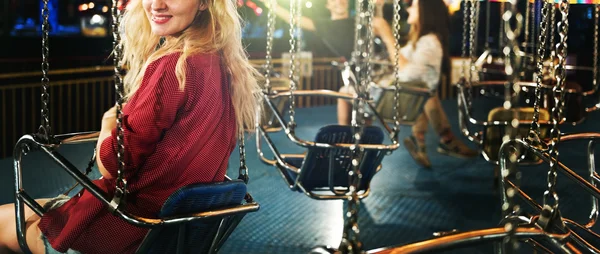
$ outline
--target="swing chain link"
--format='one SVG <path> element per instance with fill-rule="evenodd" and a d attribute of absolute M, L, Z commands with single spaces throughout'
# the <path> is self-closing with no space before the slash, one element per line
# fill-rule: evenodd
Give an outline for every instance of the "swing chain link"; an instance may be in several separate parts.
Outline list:
<path fill-rule="evenodd" d="M 550 71 L 550 75 L 551 77 L 555 77 L 555 58 L 556 54 L 553 49 L 552 51 L 552 46 L 555 45 L 555 38 L 556 18 L 556 12 L 554 2 L 555 1 L 551 1 L 550 6 L 550 21 L 550 46 L 551 50 L 550 55 L 550 68 L 549 66 Z"/>
<path fill-rule="evenodd" d="M 523 18 L 522 14 L 518 12 L 517 7 L 518 0 L 510 0 L 510 8 L 506 8 L 502 18 L 504 26 L 504 35 L 507 40 L 503 50 L 505 57 L 505 70 L 508 80 L 505 85 L 505 99 L 504 108 L 510 111 L 518 100 L 520 88 L 518 87 L 520 64 L 521 64 L 520 49 L 517 41 L 522 31 Z M 501 177 L 512 180 L 516 186 L 520 186 L 520 175 L 516 166 L 518 158 L 520 157 L 520 148 L 516 148 L 508 157 L 509 162 L 507 167 L 503 167 Z M 502 208 L 504 214 L 518 215 L 520 212 L 520 206 L 514 203 L 514 197 L 517 191 L 515 188 L 510 187 L 504 190 L 506 194 Z M 507 219 L 504 225 L 504 227 L 508 234 L 504 239 L 504 243 L 509 245 L 508 251 L 518 249 L 519 244 L 515 236 L 518 222 L 513 219 Z M 506 131 L 503 140 L 510 140 L 519 139 L 518 134 L 519 124 L 517 111 L 513 110 L 513 120 L 506 127 Z"/>
<path fill-rule="evenodd" d="M 362 253 L 362 243 L 359 239 L 360 232 L 358 222 L 358 217 L 360 202 L 358 195 L 363 175 L 360 170 L 361 160 L 364 150 L 360 145 L 365 124 L 364 110 L 368 96 L 367 87 L 371 82 L 371 73 L 372 69 L 370 61 L 371 52 L 373 47 L 372 40 L 373 35 L 371 27 L 374 10 L 374 5 L 373 1 L 367 0 L 356 0 L 357 11 L 359 22 L 357 28 L 358 37 L 357 49 L 360 54 L 355 56 L 356 71 L 359 83 L 356 87 L 357 96 L 353 101 L 352 125 L 354 140 L 354 144 L 351 148 L 352 156 L 351 164 L 352 170 L 348 170 L 349 186 L 350 196 L 347 203 L 347 211 L 345 215 L 345 219 L 342 241 L 340 245 L 340 249 L 342 253 Z M 366 10 L 364 9 L 367 2 Z"/>
<path fill-rule="evenodd" d="M 243 132 L 239 134 L 239 151 L 240 161 L 239 174 L 238 179 L 242 180 L 247 184 L 249 180 L 248 169 L 246 164 L 245 143 L 244 133 Z"/>
<path fill-rule="evenodd" d="M 556 44 L 556 50 L 559 63 L 555 68 L 556 78 L 556 84 L 553 89 L 554 104 L 555 106 L 552 110 L 552 119 L 553 127 L 551 131 L 550 158 L 551 156 L 550 169 L 547 178 L 548 188 L 544 193 L 543 204 L 552 207 L 553 211 L 557 211 L 559 204 L 559 198 L 555 188 L 557 180 L 557 168 L 559 160 L 559 154 L 558 147 L 560 140 L 560 135 L 559 124 L 562 120 L 565 95 L 564 89 L 566 76 L 566 71 L 567 43 L 569 26 L 568 17 L 570 5 L 568 0 L 562 0 L 559 5 L 561 17 L 561 21 L 558 25 L 560 42 Z"/>
<path fill-rule="evenodd" d="M 400 37 L 401 25 L 400 26 L 401 18 L 401 13 L 400 15 L 401 7 L 400 0 L 394 0 L 393 5 L 394 12 L 393 21 L 393 33 L 395 40 L 394 46 L 395 48 L 394 61 L 394 65 L 395 87 L 393 110 L 393 120 L 394 124 L 393 129 L 393 135 L 392 139 L 396 139 L 398 135 L 400 128 L 400 122 L 398 118 L 398 102 L 400 94 L 400 73 L 399 64 L 400 48 L 400 43 L 401 35 Z"/>
<path fill-rule="evenodd" d="M 473 4 L 473 1 L 471 0 L 469 1 L 463 1 L 463 7 L 462 7 L 465 11 L 463 19 L 463 25 L 462 44 L 461 55 L 462 59 L 466 59 L 467 55 L 467 47 L 468 41 L 471 37 L 470 36 L 475 27 L 471 26 L 473 22 L 469 22 L 474 18 L 473 13 L 472 15 L 470 6 Z M 468 62 L 464 61 L 461 65 L 461 78 L 462 82 L 468 86 L 466 87 L 467 93 L 466 104 L 469 111 L 472 107 L 472 103 L 473 89 L 471 82 L 470 84 L 471 78 L 467 79 L 467 73 L 466 75 L 467 67 Z M 470 53 L 470 47 L 469 50 Z"/>
<path fill-rule="evenodd" d="M 530 12 L 532 8 L 531 7 L 530 0 L 526 0 L 525 13 L 525 17 L 524 22 L 525 20 L 524 29 L 524 43 L 522 44 L 524 47 L 525 53 L 529 53 L 530 37 L 530 30 L 529 32 L 530 26 Z"/>
<path fill-rule="evenodd" d="M 539 122 L 539 118 L 541 99 L 541 92 L 543 80 L 544 73 L 544 64 L 546 53 L 546 44 L 549 30 L 548 29 L 549 15 L 551 4 L 545 1 L 541 13 L 541 18 L 539 40 L 539 46 L 537 52 L 537 66 L 535 95 L 534 106 L 533 119 L 532 124 L 529 131 L 528 138 L 529 142 L 535 146 L 539 148 L 542 143 L 540 139 L 541 133 Z"/>
<path fill-rule="evenodd" d="M 41 124 L 39 128 L 39 135 L 43 140 L 44 142 L 49 143 L 52 136 L 50 121 L 49 110 L 49 102 L 50 98 L 49 89 L 50 84 L 49 83 L 48 73 L 49 71 L 49 29 L 50 31 L 49 22 L 49 0 L 44 0 L 43 3 L 42 13 L 41 11 L 43 21 L 42 24 L 42 62 L 41 66 L 42 72 L 42 78 L 41 80 L 42 86 L 41 103 L 42 101 L 41 120 Z"/>
<path fill-rule="evenodd" d="M 530 13 L 531 11 L 530 18 L 531 29 L 530 32 L 530 39 L 532 56 L 531 61 L 533 61 L 536 59 L 535 56 L 536 51 L 535 50 L 536 46 L 535 48 L 536 41 L 535 43 L 536 33 L 536 24 L 535 20 L 536 16 L 535 14 L 536 10 L 536 1 L 538 0 L 532 0 L 531 4 Z"/>
<path fill-rule="evenodd" d="M 275 0 L 269 0 L 268 4 L 269 8 L 267 20 L 267 31 L 266 52 L 265 75 L 264 73 L 265 80 L 265 84 L 263 92 L 266 94 L 271 94 L 271 78 L 273 65 L 272 61 L 273 39 L 275 24 L 275 17 L 274 10 L 276 2 Z"/>
<path fill-rule="evenodd" d="M 472 90 L 473 74 L 476 70 L 475 62 L 476 60 L 475 56 L 476 50 L 476 43 L 475 39 L 477 35 L 477 25 L 479 17 L 478 16 L 480 6 L 479 4 L 479 0 L 471 0 L 470 11 L 470 23 L 469 28 L 470 26 L 469 39 L 469 54 L 470 60 L 469 65 L 469 74 L 468 72 L 470 90 L 469 88 L 469 96 L 472 96 Z M 472 99 L 471 101 L 470 99 L 468 107 L 471 108 Z"/>
<path fill-rule="evenodd" d="M 293 133 L 296 125 L 295 120 L 295 97 L 294 92 L 297 88 L 296 69 L 296 55 L 297 49 L 296 36 L 298 32 L 299 28 L 298 10 L 296 2 L 297 0 L 290 0 L 290 29 L 289 27 L 290 38 L 289 42 L 290 46 L 289 55 L 290 55 L 289 68 L 289 73 L 288 77 L 290 81 L 289 110 L 290 119 L 288 123 L 288 131 Z"/>
<path fill-rule="evenodd" d="M 114 208 L 117 208 L 122 202 L 127 189 L 127 182 L 124 177 L 125 163 L 124 131 L 123 128 L 123 112 L 122 112 L 124 97 L 124 91 L 122 71 L 122 66 L 121 62 L 123 53 L 122 45 L 120 44 L 121 40 L 120 28 L 121 14 L 119 8 L 118 0 L 112 0 L 112 29 L 114 41 L 113 42 L 113 57 L 114 71 L 116 98 L 117 144 L 117 151 L 118 167 L 116 183 L 116 188 L 114 196 L 111 202 Z M 154 106 L 160 108 L 160 103 Z"/>
<path fill-rule="evenodd" d="M 469 5 L 472 1 L 464 1 L 462 2 L 463 6 L 462 9 L 464 10 L 463 21 L 462 45 L 461 50 L 461 56 L 463 59 L 466 58 L 467 54 L 467 43 L 468 37 L 467 33 L 469 26 L 467 26 L 471 23 L 469 22 L 470 14 L 470 10 Z M 465 78 L 466 76 L 466 64 L 464 61 L 462 65 L 461 63 L 461 78 Z"/>
<path fill-rule="evenodd" d="M 598 91 L 598 45 L 599 37 L 598 39 L 599 33 L 599 25 L 598 23 L 600 19 L 600 4 L 595 4 L 594 23 L 594 43 L 593 64 L 593 86 L 595 91 Z"/>

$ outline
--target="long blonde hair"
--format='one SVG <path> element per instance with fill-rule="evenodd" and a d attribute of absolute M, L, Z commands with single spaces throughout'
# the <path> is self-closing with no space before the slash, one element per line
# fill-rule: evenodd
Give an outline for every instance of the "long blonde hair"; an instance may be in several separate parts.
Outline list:
<path fill-rule="evenodd" d="M 145 13 L 141 0 L 132 0 L 128 5 L 121 24 L 125 32 L 121 41 L 123 49 L 123 64 L 128 66 L 128 73 L 124 78 L 126 97 L 130 98 L 140 86 L 146 66 L 153 61 L 167 54 L 181 52 L 176 67 L 176 75 L 182 90 L 185 86 L 186 58 L 191 55 L 199 53 L 219 53 L 222 58 L 224 69 L 230 76 L 230 91 L 235 112 L 238 135 L 242 135 L 245 129 L 251 131 L 254 127 L 256 114 L 260 91 L 256 78 L 260 75 L 250 64 L 242 43 L 242 21 L 237 11 L 237 7 L 233 0 L 197 0 L 207 7 L 181 35 L 157 49 L 160 42 L 160 37 L 152 33 L 150 23 Z"/>

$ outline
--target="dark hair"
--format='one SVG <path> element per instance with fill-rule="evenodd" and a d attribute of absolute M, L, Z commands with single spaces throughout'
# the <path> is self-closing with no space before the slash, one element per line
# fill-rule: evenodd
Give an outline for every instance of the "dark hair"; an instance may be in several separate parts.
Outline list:
<path fill-rule="evenodd" d="M 450 43 L 449 38 L 450 20 L 448 7 L 443 0 L 418 0 L 419 17 L 418 24 L 414 26 L 411 26 L 409 37 L 411 41 L 415 42 L 424 35 L 433 34 L 437 36 L 443 48 L 443 54 L 441 70 L 441 74 L 446 76 L 450 81 L 451 67 L 449 53 L 449 45 Z"/>

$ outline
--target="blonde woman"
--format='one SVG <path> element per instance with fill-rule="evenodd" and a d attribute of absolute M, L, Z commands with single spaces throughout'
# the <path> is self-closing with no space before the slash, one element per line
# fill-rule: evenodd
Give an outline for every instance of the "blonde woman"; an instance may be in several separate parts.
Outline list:
<path fill-rule="evenodd" d="M 166 198 L 178 188 L 191 184 L 223 181 L 229 156 L 236 145 L 237 137 L 253 127 L 258 97 L 254 92 L 259 90 L 255 79 L 256 73 L 249 64 L 241 42 L 241 25 L 234 0 L 132 0 L 127 6 L 122 23 L 125 34 L 121 43 L 124 48 L 124 63 L 130 68 L 125 78 L 127 102 L 123 110 L 126 153 L 125 175 L 128 181 L 126 211 L 143 216 L 155 217 Z M 50 209 L 41 219 L 30 210 L 26 210 L 27 225 L 26 240 L 33 253 L 134 253 L 148 230 L 135 227 L 112 215 L 103 204 L 85 190 L 73 197 L 38 201 Z M 97 186 L 112 195 L 117 174 L 115 112 L 114 108 L 104 113 L 98 145 L 97 165 L 103 178 L 95 181 Z M 0 253 L 20 252 L 15 231 L 14 204 L 0 206 Z M 163 37 L 165 42 L 158 46 Z"/>

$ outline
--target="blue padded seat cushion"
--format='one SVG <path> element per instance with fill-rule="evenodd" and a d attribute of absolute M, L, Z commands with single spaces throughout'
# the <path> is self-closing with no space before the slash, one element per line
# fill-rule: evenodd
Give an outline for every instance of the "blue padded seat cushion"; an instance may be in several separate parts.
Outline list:
<path fill-rule="evenodd" d="M 300 179 L 304 188 L 309 189 L 328 187 L 329 171 L 329 158 L 330 148 L 310 148 L 305 158 L 284 158 L 286 162 L 305 171 L 304 175 L 304 179 Z M 351 126 L 334 125 L 330 125 L 321 128 L 317 133 L 315 138 L 315 142 L 332 144 L 337 143 L 354 143 L 353 132 Z M 347 170 L 352 168 L 349 166 L 351 153 L 350 150 L 340 149 L 335 151 L 334 155 L 336 158 L 334 178 L 334 186 L 348 187 L 348 182 Z M 375 173 L 379 163 L 375 163 L 375 160 L 381 151 L 367 151 L 363 158 L 361 171 L 363 175 L 361 186 L 365 187 Z M 382 144 L 384 136 L 383 132 L 380 127 L 372 126 L 364 128 L 364 130 L 361 141 L 362 144 Z M 296 179 L 299 175 L 295 172 L 290 170 L 284 170 L 291 179 Z M 303 168 L 302 163 L 306 164 Z"/>
<path fill-rule="evenodd" d="M 218 183 L 196 184 L 185 186 L 174 192 L 165 202 L 159 214 L 159 217 L 165 217 L 205 211 L 212 209 L 242 204 L 241 203 L 247 191 L 246 184 L 241 180 L 235 180 L 222 182 Z"/>
<path fill-rule="evenodd" d="M 163 205 L 158 217 L 184 216 L 190 214 L 218 209 L 241 204 L 246 194 L 246 184 L 241 180 L 233 180 L 224 182 L 214 183 L 192 184 L 179 189 L 169 196 Z M 178 231 L 180 226 L 185 227 L 185 234 L 181 240 L 184 253 L 207 253 L 210 249 L 220 224 L 220 218 L 214 219 L 198 220 L 175 225 L 163 226 L 150 232 L 152 236 L 145 254 L 175 253 L 178 242 Z"/>

